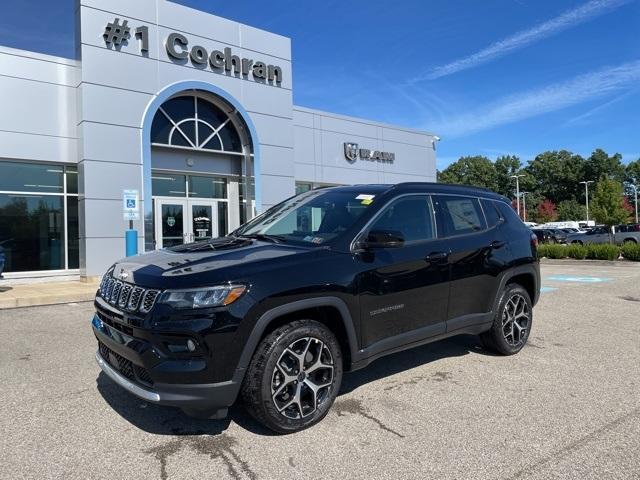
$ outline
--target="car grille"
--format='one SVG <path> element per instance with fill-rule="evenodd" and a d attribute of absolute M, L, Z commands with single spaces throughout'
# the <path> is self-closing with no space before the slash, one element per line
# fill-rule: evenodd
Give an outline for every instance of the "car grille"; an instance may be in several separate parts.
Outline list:
<path fill-rule="evenodd" d="M 153 381 L 146 369 L 135 364 L 110 349 L 103 343 L 99 341 L 99 352 L 102 358 L 114 368 L 118 370 L 121 374 L 130 380 L 151 386 L 153 385 Z"/>
<path fill-rule="evenodd" d="M 99 289 L 99 295 L 110 304 L 122 310 L 133 312 L 148 313 L 152 308 L 160 292 L 159 290 L 147 289 L 130 284 L 116 279 L 111 276 L 111 272 L 108 272 L 102 279 Z"/>

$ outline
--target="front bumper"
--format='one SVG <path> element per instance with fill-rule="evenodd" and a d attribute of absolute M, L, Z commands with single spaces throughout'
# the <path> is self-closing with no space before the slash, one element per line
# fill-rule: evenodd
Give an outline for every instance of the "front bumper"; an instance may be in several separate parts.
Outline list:
<path fill-rule="evenodd" d="M 108 310 L 98 298 L 97 303 L 98 310 L 92 321 L 92 328 L 99 347 L 95 357 L 98 364 L 104 373 L 114 382 L 137 397 L 155 404 L 178 407 L 190 413 L 218 418 L 235 402 L 243 379 L 244 370 L 236 368 L 229 380 L 221 380 L 214 383 L 206 382 L 211 377 L 209 367 L 214 359 L 203 351 L 195 355 L 177 354 L 171 355 L 162 349 L 162 340 L 184 339 L 187 334 L 203 345 L 203 340 L 197 333 L 181 332 L 164 333 L 138 328 L 115 311 Z"/>
<path fill-rule="evenodd" d="M 178 407 L 190 411 L 207 411 L 224 410 L 233 404 L 237 396 L 241 384 L 236 379 L 226 382 L 207 384 L 162 384 L 156 383 L 151 387 L 139 385 L 127 378 L 114 368 L 98 351 L 95 356 L 98 364 L 104 373 L 117 384 L 134 395 L 149 402 L 157 404 Z"/>

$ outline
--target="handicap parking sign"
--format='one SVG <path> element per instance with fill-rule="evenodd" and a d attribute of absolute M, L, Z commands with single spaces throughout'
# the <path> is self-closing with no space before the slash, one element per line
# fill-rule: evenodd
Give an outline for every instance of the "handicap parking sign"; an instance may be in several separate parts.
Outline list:
<path fill-rule="evenodd" d="M 138 190 L 123 190 L 123 216 L 125 220 L 139 220 L 138 194 Z"/>

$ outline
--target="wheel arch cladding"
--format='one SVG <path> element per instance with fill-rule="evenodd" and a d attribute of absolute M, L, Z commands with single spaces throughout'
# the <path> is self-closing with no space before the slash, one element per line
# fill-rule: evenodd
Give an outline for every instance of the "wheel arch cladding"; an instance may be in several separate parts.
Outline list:
<path fill-rule="evenodd" d="M 345 303 L 337 297 L 321 297 L 302 300 L 278 306 L 264 313 L 257 321 L 250 338 L 243 350 L 238 367 L 243 369 L 247 367 L 260 341 L 276 329 L 294 320 L 306 319 L 318 321 L 326 326 L 334 333 L 341 347 L 344 363 L 344 370 L 350 369 L 358 347 L 354 324 Z"/>
<path fill-rule="evenodd" d="M 523 287 L 527 292 L 532 303 L 535 302 L 536 296 L 536 288 L 534 275 L 530 273 L 522 273 L 509 277 L 505 285 L 513 284 L 517 284 Z"/>

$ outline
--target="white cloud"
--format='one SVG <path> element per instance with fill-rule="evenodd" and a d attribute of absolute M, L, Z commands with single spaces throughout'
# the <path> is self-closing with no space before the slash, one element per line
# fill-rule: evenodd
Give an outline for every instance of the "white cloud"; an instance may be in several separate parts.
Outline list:
<path fill-rule="evenodd" d="M 587 121 L 593 117 L 597 114 L 605 110 L 610 106 L 620 102 L 620 101 L 629 96 L 633 92 L 626 92 L 606 102 L 591 109 L 586 112 L 568 120 L 564 125 L 567 126 L 578 124 L 588 123 Z"/>
<path fill-rule="evenodd" d="M 496 102 L 477 108 L 473 111 L 446 119 L 438 125 L 437 131 L 442 132 L 443 137 L 458 137 L 554 111 L 574 105 L 590 99 L 601 97 L 617 92 L 625 88 L 635 88 L 640 78 L 640 59 L 613 67 L 608 67 L 598 71 L 578 76 L 567 81 L 531 90 L 508 96 Z"/>
<path fill-rule="evenodd" d="M 581 6 L 566 12 L 552 19 L 537 25 L 529 29 L 520 31 L 473 54 L 434 68 L 425 74 L 409 81 L 409 83 L 415 83 L 425 80 L 432 80 L 472 68 L 508 54 L 515 50 L 520 49 L 545 38 L 552 36 L 559 32 L 615 9 L 628 2 L 630 0 L 591 0 Z"/>

